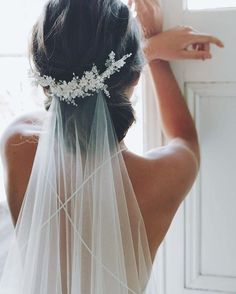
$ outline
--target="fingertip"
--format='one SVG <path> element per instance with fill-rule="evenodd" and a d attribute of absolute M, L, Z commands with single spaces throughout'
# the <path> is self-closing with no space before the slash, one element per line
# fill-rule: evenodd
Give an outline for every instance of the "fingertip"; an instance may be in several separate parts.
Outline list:
<path fill-rule="evenodd" d="M 218 39 L 216 41 L 216 45 L 221 48 L 224 48 L 224 43 Z"/>
<path fill-rule="evenodd" d="M 224 46 L 223 42 L 219 39 L 215 37 L 211 36 L 209 38 L 210 43 L 214 44 L 219 47 L 223 48 Z"/>
<path fill-rule="evenodd" d="M 204 53 L 201 57 L 202 60 L 204 61 L 212 58 L 212 54 L 210 53 Z"/>

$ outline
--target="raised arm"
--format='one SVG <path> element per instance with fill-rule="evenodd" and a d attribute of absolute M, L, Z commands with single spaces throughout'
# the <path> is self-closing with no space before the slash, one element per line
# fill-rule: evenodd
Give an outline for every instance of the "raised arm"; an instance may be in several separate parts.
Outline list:
<path fill-rule="evenodd" d="M 222 42 L 215 37 L 206 34 L 202 34 L 190 27 L 179 26 L 176 28 L 163 32 L 162 29 L 163 18 L 160 3 L 156 0 L 131 0 L 129 4 L 136 5 L 137 16 L 142 28 L 144 40 L 143 44 L 146 57 L 148 61 L 155 87 L 157 95 L 163 130 L 169 143 L 171 141 L 172 147 L 174 142 L 180 143 L 186 145 L 193 153 L 199 165 L 200 162 L 200 154 L 197 133 L 194 122 L 185 101 L 168 61 L 172 60 L 191 59 L 198 59 L 203 60 L 212 58 L 210 50 L 210 44 L 214 44 L 223 48 Z"/>
<path fill-rule="evenodd" d="M 162 17 L 161 8 L 157 0 L 131 0 L 130 5 L 136 3 L 137 16 L 143 30 L 144 50 L 149 66 L 155 86 L 162 124 L 162 128 L 168 142 L 165 146 L 155 148 L 146 154 L 151 163 L 151 170 L 149 174 L 152 178 L 151 180 L 155 196 L 152 202 L 152 206 L 155 212 L 153 223 L 162 223 L 163 227 L 159 235 L 161 236 L 159 242 L 163 238 L 179 206 L 192 187 L 198 173 L 200 164 L 200 149 L 197 131 L 192 117 L 168 61 L 172 60 L 191 59 L 195 59 L 204 60 L 212 57 L 210 47 L 211 43 L 223 48 L 222 42 L 215 37 L 197 32 L 194 28 L 180 26 L 162 33 Z"/>

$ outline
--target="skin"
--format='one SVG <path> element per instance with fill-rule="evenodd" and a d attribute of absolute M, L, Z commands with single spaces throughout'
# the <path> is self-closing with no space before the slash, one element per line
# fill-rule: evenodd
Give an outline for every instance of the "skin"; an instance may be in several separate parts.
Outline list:
<path fill-rule="evenodd" d="M 149 62 L 149 68 L 151 72 L 157 94 L 157 98 L 162 122 L 162 127 L 167 140 L 167 145 L 151 150 L 142 157 L 135 154 L 128 150 L 123 152 L 125 162 L 145 224 L 151 255 L 153 259 L 170 226 L 173 219 L 180 205 L 190 190 L 198 174 L 200 162 L 200 150 L 197 133 L 193 120 L 167 60 L 194 59 L 204 59 L 211 58 L 210 49 L 211 43 L 223 48 L 222 42 L 215 37 L 198 33 L 192 28 L 179 27 L 166 32 L 162 32 L 162 14 L 159 5 L 156 0 L 138 0 L 130 1 L 130 5 L 136 2 L 137 15 L 143 15 L 139 20 L 144 32 L 144 51 Z M 5 167 L 5 182 L 8 201 L 13 221 L 16 224 L 33 165 L 39 133 L 46 112 L 41 113 L 32 113 L 19 118 L 8 127 L 2 139 L 1 153 Z M 131 97 L 138 80 L 127 89 L 126 96 Z M 192 50 L 187 50 L 188 46 L 192 46 Z"/>
<path fill-rule="evenodd" d="M 197 169 L 196 164 L 191 153 L 181 155 L 186 162 L 180 162 L 181 159 L 177 160 L 176 155 L 181 156 L 180 153 L 171 155 L 174 149 L 164 147 L 150 151 L 143 157 L 137 155 L 128 150 L 123 152 L 125 162 L 146 227 L 152 258 L 154 258 L 157 249 L 161 243 L 181 202 L 185 195 L 191 187 L 197 173 Z M 4 138 L 5 143 L 2 149 L 2 157 L 4 162 L 5 172 L 5 183 L 8 202 L 14 224 L 16 224 L 17 220 L 27 187 L 31 172 L 37 147 L 38 132 L 40 131 L 45 113 L 45 111 L 40 113 L 31 113 L 18 119 L 9 126 L 5 133 Z M 185 169 L 184 173 L 181 175 L 182 179 L 174 173 L 179 169 Z M 178 163 L 170 162 L 172 157 Z M 38 127 L 32 127 L 36 122 Z M 170 181 L 172 184 L 170 188 Z"/>

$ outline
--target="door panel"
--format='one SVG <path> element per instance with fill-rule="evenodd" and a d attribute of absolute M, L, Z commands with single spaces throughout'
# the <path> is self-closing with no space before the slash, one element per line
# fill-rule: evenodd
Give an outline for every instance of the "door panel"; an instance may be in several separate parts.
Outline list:
<path fill-rule="evenodd" d="M 187 84 L 186 91 L 189 106 L 196 123 L 201 144 L 201 159 L 202 163 L 197 181 L 189 196 L 185 201 L 185 244 L 186 264 L 185 268 L 186 288 L 189 288 L 236 293 L 236 270 L 235 253 L 236 243 L 235 232 L 236 216 L 235 212 L 236 202 L 235 191 L 234 187 L 235 179 L 236 156 L 232 156 L 236 149 L 236 136 L 232 136 L 235 130 L 236 122 L 236 83 L 232 84 L 221 83 L 215 84 Z"/>
<path fill-rule="evenodd" d="M 197 127 L 201 149 L 201 165 L 198 177 L 193 187 L 178 211 L 167 235 L 158 253 L 160 263 L 157 262 L 161 294 L 197 294 L 236 293 L 236 183 L 236 73 L 236 8 L 226 8 L 231 6 L 233 1 L 187 0 L 163 0 L 165 19 L 165 29 L 179 25 L 190 25 L 201 31 L 216 35 L 226 44 L 224 50 L 212 46 L 213 59 L 208 61 L 188 61 L 172 63 L 172 67 L 185 97 Z M 187 10 L 188 7 L 200 10 Z M 203 9 L 213 7 L 217 9 Z"/>

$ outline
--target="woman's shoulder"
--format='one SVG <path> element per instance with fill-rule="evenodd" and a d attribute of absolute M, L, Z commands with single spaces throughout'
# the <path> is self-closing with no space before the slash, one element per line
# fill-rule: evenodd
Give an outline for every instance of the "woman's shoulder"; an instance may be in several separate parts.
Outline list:
<path fill-rule="evenodd" d="M 199 164 L 192 147 L 189 143 L 182 139 L 178 138 L 171 140 L 167 145 L 156 148 L 149 151 L 142 156 L 138 156 L 131 153 L 128 154 L 126 162 L 129 173 L 136 180 L 135 183 L 139 185 L 140 189 L 149 190 L 159 198 L 169 203 L 173 206 L 174 203 L 177 208 L 191 188 L 199 172 Z M 147 185 L 143 184 L 147 182 Z"/>
<path fill-rule="evenodd" d="M 38 144 L 38 139 L 45 113 L 43 112 L 34 112 L 32 113 L 28 113 L 18 117 L 11 122 L 7 127 L 4 132 L 1 139 L 1 156 L 4 167 L 5 183 L 5 188 L 8 200 L 9 200 L 10 208 L 14 221 L 16 222 L 25 193 L 30 176 L 34 160 Z"/>
<path fill-rule="evenodd" d="M 27 113 L 16 118 L 9 124 L 3 133 L 1 137 L 0 144 L 1 154 L 4 161 L 13 154 L 22 153 L 26 148 L 29 152 L 29 149 L 35 149 L 38 141 L 38 136 L 40 131 L 42 127 L 43 120 L 46 114 L 44 111 L 39 111 L 37 112 Z"/>

